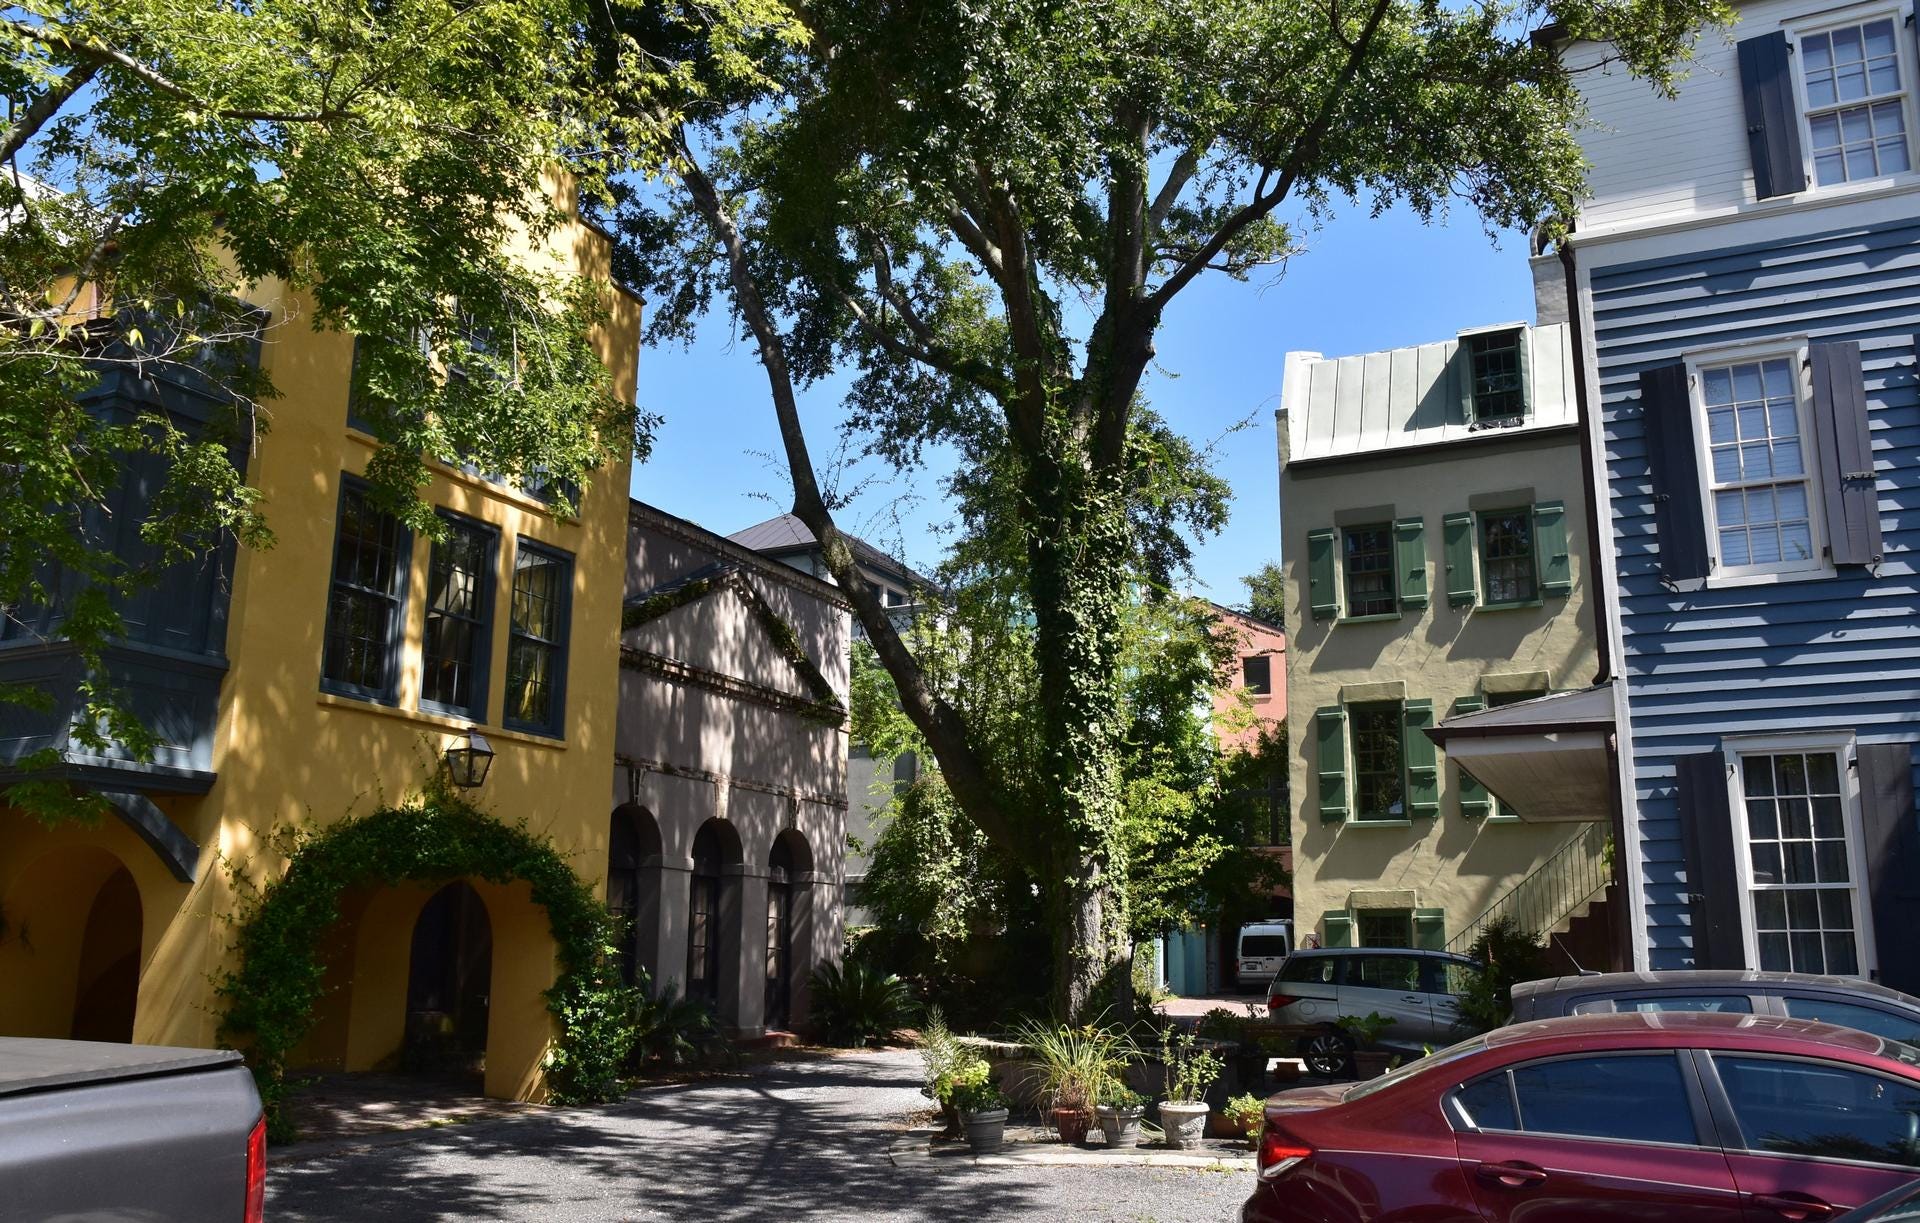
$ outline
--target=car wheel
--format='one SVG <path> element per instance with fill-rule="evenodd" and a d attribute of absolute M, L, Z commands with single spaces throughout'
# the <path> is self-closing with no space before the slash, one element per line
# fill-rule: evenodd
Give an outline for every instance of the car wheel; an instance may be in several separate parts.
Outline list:
<path fill-rule="evenodd" d="M 1322 1030 L 1303 1037 L 1300 1046 L 1300 1054 L 1309 1072 L 1324 1077 L 1336 1078 L 1345 1075 L 1352 1067 L 1353 1041 L 1337 1031 Z"/>

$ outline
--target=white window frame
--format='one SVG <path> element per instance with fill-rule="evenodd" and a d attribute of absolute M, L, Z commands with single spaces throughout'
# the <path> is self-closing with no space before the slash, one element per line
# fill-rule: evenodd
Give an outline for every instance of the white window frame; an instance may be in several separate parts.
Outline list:
<path fill-rule="evenodd" d="M 1877 952 L 1874 939 L 1855 739 L 1850 731 L 1772 735 L 1725 736 L 1721 747 L 1727 760 L 1727 779 L 1746 962 L 1757 970 L 1760 963 L 1754 907 L 1751 844 L 1744 793 L 1744 757 L 1751 755 L 1830 752 L 1837 755 L 1849 860 L 1849 885 L 1853 893 L 1854 925 L 1860 979 L 1876 979 L 1878 972 Z"/>
<path fill-rule="evenodd" d="M 1796 338 L 1690 353 L 1685 358 L 1691 419 L 1696 445 L 1696 493 L 1700 500 L 1710 566 L 1706 583 L 1709 588 L 1805 579 L 1833 575 L 1819 472 L 1821 453 L 1812 415 L 1812 389 L 1807 340 Z M 1788 358 L 1795 382 L 1796 412 L 1807 492 L 1811 556 L 1805 561 L 1727 565 L 1721 560 L 1719 530 L 1712 478 L 1712 442 L 1705 401 L 1703 371 L 1713 367 Z"/>
<path fill-rule="evenodd" d="M 1920 134 L 1916 133 L 1915 122 L 1918 105 L 1916 101 L 1917 64 L 1913 29 L 1901 7 L 1876 3 L 1820 12 L 1818 22 L 1786 27 L 1791 55 L 1790 75 L 1795 99 L 1803 159 L 1805 192 L 1832 192 L 1912 178 L 1920 169 Z M 1902 79 L 1900 101 L 1909 162 L 1908 170 L 1886 172 L 1865 178 L 1849 178 L 1837 183 L 1822 184 L 1817 181 L 1811 126 L 1812 108 L 1806 90 L 1802 44 L 1807 38 L 1881 19 L 1891 20 L 1895 36 L 1895 53 Z M 1818 108 L 1822 113 L 1859 105 L 1857 101 Z M 1920 6 L 1910 10 L 1920 14 Z"/>

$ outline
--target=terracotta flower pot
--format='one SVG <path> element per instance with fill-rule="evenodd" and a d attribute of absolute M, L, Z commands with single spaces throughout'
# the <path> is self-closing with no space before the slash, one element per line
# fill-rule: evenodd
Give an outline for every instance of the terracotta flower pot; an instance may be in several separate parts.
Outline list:
<path fill-rule="evenodd" d="M 1062 1142 L 1071 1145 L 1083 1143 L 1091 1126 L 1092 1118 L 1086 1108 L 1057 1107 L 1050 1110 L 1049 1117 Z"/>
<path fill-rule="evenodd" d="M 1362 1080 L 1369 1080 L 1378 1077 L 1386 1072 L 1395 1055 L 1386 1052 L 1370 1051 L 1358 1051 L 1353 1056 L 1355 1077 Z"/>

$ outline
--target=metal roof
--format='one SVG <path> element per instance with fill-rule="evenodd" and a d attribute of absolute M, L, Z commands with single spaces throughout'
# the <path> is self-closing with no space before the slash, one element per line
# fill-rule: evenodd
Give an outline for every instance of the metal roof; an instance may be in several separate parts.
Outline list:
<path fill-rule="evenodd" d="M 1473 328 L 1445 341 L 1331 359 L 1311 352 L 1288 353 L 1283 387 L 1290 464 L 1450 443 L 1469 443 L 1570 426 L 1576 423 L 1575 376 L 1568 325 L 1560 322 L 1539 328 L 1510 323 L 1501 328 Z M 1463 337 L 1506 328 L 1520 329 L 1528 346 L 1527 368 L 1532 387 L 1528 415 L 1512 423 L 1491 424 L 1468 421 L 1462 408 L 1467 373 L 1456 358 Z"/>
<path fill-rule="evenodd" d="M 727 536 L 732 542 L 769 556 L 810 551 L 818 547 L 818 542 L 810 528 L 793 513 L 783 513 Z M 908 566 L 858 537 L 842 532 L 858 561 L 866 567 L 878 570 L 902 582 L 931 588 L 934 584 Z"/>

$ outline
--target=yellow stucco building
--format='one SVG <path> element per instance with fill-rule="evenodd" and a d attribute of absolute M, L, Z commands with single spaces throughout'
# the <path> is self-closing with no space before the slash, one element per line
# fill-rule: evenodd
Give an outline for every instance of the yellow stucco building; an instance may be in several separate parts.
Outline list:
<path fill-rule="evenodd" d="M 1441 342 L 1335 359 L 1302 352 L 1288 355 L 1279 425 L 1288 650 L 1287 683 L 1296 935 L 1329 946 L 1385 946 L 1467 950 L 1484 920 L 1505 913 L 1539 936 L 1562 935 L 1604 901 L 1609 813 L 1602 787 L 1585 806 L 1545 813 L 1494 796 L 1426 733 L 1451 718 L 1588 687 L 1598 669 L 1574 366 L 1565 323 L 1479 328 Z"/>
<path fill-rule="evenodd" d="M 279 284 L 261 284 L 251 300 L 271 315 L 259 359 L 281 394 L 246 471 L 278 540 L 271 549 L 211 555 L 128 607 L 128 642 L 109 657 L 114 674 L 163 741 L 150 764 L 63 745 L 58 720 L 0 719 L 0 747 L 67 747 L 65 778 L 107 796 L 116 813 L 94 826 L 47 828 L 17 812 L 0 812 L 0 1033 L 210 1046 L 222 1016 L 213 981 L 230 960 L 237 883 L 270 878 L 285 865 L 267 840 L 278 826 L 324 824 L 414 795 L 474 726 L 497 752 L 484 787 L 469 794 L 488 813 L 548 838 L 590 884 L 604 875 L 619 689 L 620 619 L 628 524 L 627 461 L 597 472 L 573 522 L 557 520 L 538 496 L 441 464 L 422 493 L 450 527 L 443 542 L 410 533 L 363 502 L 357 484 L 374 440 L 348 423 L 353 337 L 309 327 L 309 302 Z M 420 1030 L 457 1055 L 483 1056 L 488 1095 L 535 1096 L 552 1026 L 540 992 L 555 979 L 554 943 L 526 885 L 477 882 L 350 892 L 323 954 L 330 990 L 297 1064 L 355 1069 L 394 1064 Z M 611 312 L 596 341 L 619 397 L 634 397 L 641 305 L 611 284 L 609 240 L 581 222 L 562 226 L 533 258 L 606 284 Z M 0 665 L 53 695 L 57 713 L 72 701 L 74 661 L 60 642 L 17 631 L 0 643 Z M 105 392 L 192 419 L 193 386 L 114 373 Z M 133 469 L 129 493 L 156 473 Z"/>

